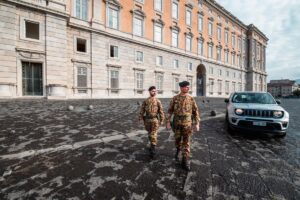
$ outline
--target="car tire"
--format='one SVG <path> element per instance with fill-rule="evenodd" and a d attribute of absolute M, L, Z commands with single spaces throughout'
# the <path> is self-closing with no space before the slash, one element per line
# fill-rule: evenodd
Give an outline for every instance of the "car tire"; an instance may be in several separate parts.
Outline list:
<path fill-rule="evenodd" d="M 233 134 L 234 132 L 235 131 L 231 128 L 229 120 L 228 113 L 226 112 L 225 120 L 226 124 L 227 131 L 229 134 Z"/>

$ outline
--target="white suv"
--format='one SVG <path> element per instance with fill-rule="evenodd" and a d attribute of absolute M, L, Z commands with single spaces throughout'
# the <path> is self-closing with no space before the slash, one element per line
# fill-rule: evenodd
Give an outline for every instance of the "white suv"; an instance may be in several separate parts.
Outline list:
<path fill-rule="evenodd" d="M 280 106 L 279 107 L 280 101 L 276 101 L 270 93 L 264 92 L 236 92 L 231 94 L 229 98 L 224 100 L 227 104 L 226 115 L 226 119 L 229 131 L 236 130 L 246 130 L 250 131 L 259 132 L 273 133 L 274 135 L 284 137 L 288 128 L 289 122 L 289 113 Z"/>

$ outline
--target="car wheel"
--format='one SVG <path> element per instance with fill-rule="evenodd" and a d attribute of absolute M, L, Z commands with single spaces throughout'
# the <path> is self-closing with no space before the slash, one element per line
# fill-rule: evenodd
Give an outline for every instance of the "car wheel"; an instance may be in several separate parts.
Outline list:
<path fill-rule="evenodd" d="M 227 131 L 229 134 L 233 134 L 234 132 L 235 131 L 231 128 L 229 120 L 228 114 L 227 112 L 225 118 Z"/>

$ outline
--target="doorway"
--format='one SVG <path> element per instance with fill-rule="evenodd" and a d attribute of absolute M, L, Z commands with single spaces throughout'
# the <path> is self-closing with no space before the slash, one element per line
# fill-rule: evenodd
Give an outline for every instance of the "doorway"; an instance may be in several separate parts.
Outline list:
<path fill-rule="evenodd" d="M 42 64 L 40 63 L 22 62 L 22 92 L 23 96 L 43 96 L 43 75 Z"/>

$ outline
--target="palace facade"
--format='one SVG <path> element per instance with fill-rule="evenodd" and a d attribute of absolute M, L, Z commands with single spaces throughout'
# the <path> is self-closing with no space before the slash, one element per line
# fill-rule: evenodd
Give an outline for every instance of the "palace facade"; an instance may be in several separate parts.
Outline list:
<path fill-rule="evenodd" d="M 192 96 L 227 97 L 232 91 L 266 91 L 266 49 L 268 38 L 257 28 L 253 24 L 246 25 L 234 16 L 214 0 L 0 0 L 0 98 L 39 97 L 56 98 L 143 98 L 148 96 L 147 88 L 155 84 L 159 92 L 159 97 L 170 97 L 178 93 L 179 89 L 178 85 L 180 81 L 186 80 L 191 82 L 191 92 Z"/>

